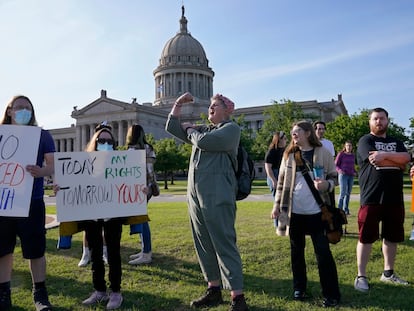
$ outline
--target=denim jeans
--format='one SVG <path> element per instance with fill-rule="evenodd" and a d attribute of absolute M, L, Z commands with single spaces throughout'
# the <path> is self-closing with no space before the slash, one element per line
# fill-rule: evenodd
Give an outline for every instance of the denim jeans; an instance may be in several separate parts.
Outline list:
<path fill-rule="evenodd" d="M 355 177 L 351 175 L 339 174 L 339 176 L 338 181 L 339 179 L 340 192 L 338 204 L 338 208 L 339 208 L 343 209 L 346 214 L 349 214 L 349 206 L 350 196 L 352 189 L 354 178 Z"/>
<path fill-rule="evenodd" d="M 273 197 L 273 199 L 275 198 L 276 190 L 272 185 L 272 181 L 271 178 L 267 177 L 267 184 L 269 187 L 269 189 Z M 274 176 L 275 176 L 277 180 L 277 178 L 279 173 L 279 169 L 273 169 Z M 278 219 L 274 219 L 274 226 L 277 227 L 278 225 Z"/>

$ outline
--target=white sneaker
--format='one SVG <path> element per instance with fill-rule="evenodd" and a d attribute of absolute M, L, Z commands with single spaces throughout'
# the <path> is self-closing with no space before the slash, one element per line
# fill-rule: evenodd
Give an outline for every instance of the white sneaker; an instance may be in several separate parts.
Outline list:
<path fill-rule="evenodd" d="M 355 279 L 354 284 L 354 288 L 359 291 L 362 292 L 368 292 L 369 290 L 369 286 L 368 279 L 364 276 L 357 276 Z"/>
<path fill-rule="evenodd" d="M 142 253 L 142 256 L 139 257 L 128 262 L 128 264 L 133 265 L 147 264 L 152 262 L 152 252 L 148 252 L 150 253 Z"/>
<path fill-rule="evenodd" d="M 123 299 L 122 294 L 119 292 L 111 292 L 109 296 L 109 300 L 106 306 L 107 311 L 108 310 L 112 310 L 117 309 L 122 305 Z"/>
<path fill-rule="evenodd" d="M 94 305 L 94 304 L 107 301 L 109 298 L 106 292 L 96 291 L 94 291 L 89 297 L 82 302 L 83 305 L 87 306 Z"/>
<path fill-rule="evenodd" d="M 128 257 L 132 260 L 132 259 L 136 259 L 142 256 L 143 252 L 142 250 L 141 252 L 134 254 L 133 254 Z"/>
<path fill-rule="evenodd" d="M 89 250 L 85 251 L 84 251 L 80 260 L 78 264 L 78 267 L 84 267 L 88 265 L 90 261 L 90 254 Z"/>
<path fill-rule="evenodd" d="M 380 281 L 385 282 L 391 283 L 404 285 L 408 285 L 409 283 L 407 281 L 400 278 L 395 274 L 393 274 L 389 277 L 387 277 L 383 274 L 382 273 L 380 280 Z"/>
<path fill-rule="evenodd" d="M 409 240 L 413 241 L 414 239 L 414 230 L 412 230 L 411 233 Z"/>

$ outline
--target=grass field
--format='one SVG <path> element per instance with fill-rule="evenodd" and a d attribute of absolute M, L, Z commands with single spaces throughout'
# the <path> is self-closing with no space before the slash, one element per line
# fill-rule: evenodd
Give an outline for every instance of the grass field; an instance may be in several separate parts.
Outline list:
<path fill-rule="evenodd" d="M 122 290 L 124 301 L 121 310 L 162 311 L 180 311 L 189 310 L 189 302 L 205 290 L 205 284 L 199 268 L 193 247 L 188 220 L 187 208 L 185 202 L 163 203 L 150 202 L 148 209 L 151 220 L 153 251 L 153 264 L 135 267 L 127 264 L 129 255 L 138 251 L 138 235 L 129 236 L 129 227 L 125 226 L 122 239 L 122 253 L 123 269 Z M 308 238 L 306 252 L 308 277 L 308 294 L 312 297 L 304 302 L 292 301 L 292 278 L 290 266 L 290 250 L 288 238 L 276 236 L 270 218 L 271 202 L 259 202 L 239 201 L 236 225 L 238 236 L 238 244 L 242 258 L 245 281 L 245 291 L 250 311 L 281 310 L 323 310 L 320 306 L 321 301 L 319 279 L 311 242 Z M 342 301 L 339 310 L 414 310 L 413 286 L 396 286 L 383 283 L 379 281 L 383 266 L 380 241 L 374 244 L 372 256 L 367 270 L 372 288 L 367 295 L 354 290 L 353 283 L 356 273 L 355 245 L 357 241 L 356 218 L 358 203 L 352 202 L 347 234 L 340 243 L 331 247 L 337 265 L 342 295 Z M 58 228 L 47 231 L 47 283 L 51 302 L 56 306 L 55 310 L 104 310 L 104 304 L 93 308 L 83 308 L 79 303 L 88 296 L 92 290 L 90 266 L 81 269 L 77 266 L 81 253 L 81 233 L 73 236 L 73 247 L 69 250 L 56 250 Z M 30 273 L 27 267 L 27 262 L 22 259 L 20 248 L 16 248 L 12 285 L 14 310 L 32 310 Z M 414 241 L 407 240 L 411 230 L 412 216 L 406 201 L 407 214 L 405 227 L 407 239 L 399 247 L 395 269 L 397 274 L 413 283 L 414 279 Z M 185 186 L 179 182 L 173 186 L 169 186 L 171 193 L 181 194 Z M 263 185 L 257 185 L 253 192 L 267 193 L 267 188 Z M 228 310 L 227 303 L 209 310 L 216 311 Z M 225 302 L 229 302 L 229 296 L 224 293 Z M 49 207 L 48 211 L 53 212 L 54 207 Z"/>

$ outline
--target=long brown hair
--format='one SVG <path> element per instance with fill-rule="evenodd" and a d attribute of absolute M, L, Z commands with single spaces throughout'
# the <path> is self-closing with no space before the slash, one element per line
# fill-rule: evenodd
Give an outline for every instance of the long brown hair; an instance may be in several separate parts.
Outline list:
<path fill-rule="evenodd" d="M 37 122 L 36 120 L 35 113 L 33 105 L 31 101 L 27 96 L 21 95 L 17 95 L 13 97 L 12 97 L 10 101 L 8 103 L 2 119 L 1 124 L 10 124 L 12 123 L 12 119 L 10 115 L 9 116 L 9 111 L 13 108 L 14 102 L 18 99 L 22 98 L 28 101 L 31 107 L 32 113 L 31 119 L 27 125 L 36 126 L 37 126 Z"/>
<path fill-rule="evenodd" d="M 279 141 L 285 137 L 285 133 L 282 131 L 281 131 L 273 134 L 272 140 L 269 145 L 268 150 L 274 149 L 278 147 Z"/>
<path fill-rule="evenodd" d="M 126 145 L 132 147 L 132 146 L 136 148 L 137 149 L 145 149 L 145 144 L 149 145 L 152 149 L 152 147 L 147 141 L 145 136 L 145 132 L 142 126 L 138 124 L 134 124 L 129 127 L 129 128 L 127 132 L 126 141 Z"/>
<path fill-rule="evenodd" d="M 322 145 L 320 141 L 316 135 L 315 130 L 311 123 L 305 120 L 301 120 L 303 121 L 294 122 L 292 125 L 292 129 L 296 126 L 300 127 L 304 132 L 308 132 L 309 133 L 308 140 L 309 144 L 313 147 L 321 147 Z M 284 157 L 287 158 L 289 154 L 290 153 L 294 153 L 298 148 L 293 139 L 292 138 L 284 153 Z"/>

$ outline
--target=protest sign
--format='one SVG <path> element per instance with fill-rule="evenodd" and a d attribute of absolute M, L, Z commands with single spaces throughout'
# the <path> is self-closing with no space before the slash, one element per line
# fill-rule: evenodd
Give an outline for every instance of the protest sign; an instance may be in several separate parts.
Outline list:
<path fill-rule="evenodd" d="M 25 170 L 26 166 L 36 164 L 41 128 L 33 126 L 9 125 L 0 125 L 0 216 L 21 217 L 28 217 L 30 206 L 31 197 L 33 185 L 33 177 Z"/>
<path fill-rule="evenodd" d="M 55 165 L 55 182 L 60 188 L 56 195 L 57 213 L 57 221 L 62 222 L 95 219 L 112 218 L 147 214 L 147 197 L 143 190 L 146 185 L 146 159 L 145 150 L 130 150 L 126 151 L 71 152 L 63 152 L 55 153 L 54 161 Z"/>

